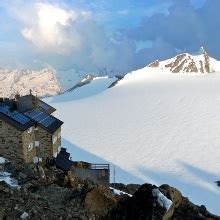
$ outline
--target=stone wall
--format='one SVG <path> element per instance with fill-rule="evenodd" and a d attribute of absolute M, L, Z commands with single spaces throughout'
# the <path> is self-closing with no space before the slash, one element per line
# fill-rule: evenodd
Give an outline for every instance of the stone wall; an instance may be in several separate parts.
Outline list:
<path fill-rule="evenodd" d="M 30 148 L 28 148 L 30 143 L 33 143 L 34 139 L 34 133 L 29 133 L 17 130 L 17 129 L 3 120 L 1 118 L 0 127 L 0 155 L 10 160 L 12 160 L 16 162 L 27 162 L 27 163 L 32 161 L 33 157 L 35 157 L 35 150 L 34 148 L 30 150 Z"/>
<path fill-rule="evenodd" d="M 61 127 L 53 134 L 38 126 L 37 128 L 33 127 L 24 132 L 18 130 L 13 126 L 9 124 L 3 120 L 0 120 L 0 154 L 10 160 L 14 160 L 15 161 L 28 163 L 33 162 L 34 157 L 38 157 L 44 159 L 48 157 L 56 156 L 60 149 L 61 143 Z M 39 146 L 37 145 L 39 141 Z"/>
<path fill-rule="evenodd" d="M 61 148 L 61 127 L 53 134 L 52 138 L 53 142 L 52 144 L 53 152 L 53 156 L 57 156 L 57 155 L 59 152 Z"/>
<path fill-rule="evenodd" d="M 39 141 L 39 146 L 36 146 L 36 153 L 37 157 L 39 157 L 43 159 L 45 159 L 48 157 L 56 156 L 61 145 L 61 128 L 60 128 L 53 134 L 50 133 L 44 129 L 38 126 L 37 129 L 36 131 L 35 129 L 35 140 L 38 141 Z"/>
<path fill-rule="evenodd" d="M 92 169 L 78 168 L 74 167 L 71 171 L 72 172 L 78 177 L 83 180 L 89 179 L 93 181 L 94 183 L 106 186 L 108 186 L 110 181 L 110 175 L 109 170 L 105 169 Z"/>
<path fill-rule="evenodd" d="M 33 162 L 33 158 L 36 157 L 35 139 L 35 134 L 34 127 L 32 127 L 30 132 L 27 131 L 23 132 L 22 136 L 23 150 L 24 158 L 24 162 L 28 163 Z"/>
<path fill-rule="evenodd" d="M 47 157 L 51 157 L 53 152 L 52 151 L 52 134 L 51 134 L 47 131 L 41 127 L 39 125 L 35 131 L 35 141 L 39 141 L 39 146 L 36 146 L 36 153 L 37 157 L 39 157 L 43 159 L 46 159 Z"/>

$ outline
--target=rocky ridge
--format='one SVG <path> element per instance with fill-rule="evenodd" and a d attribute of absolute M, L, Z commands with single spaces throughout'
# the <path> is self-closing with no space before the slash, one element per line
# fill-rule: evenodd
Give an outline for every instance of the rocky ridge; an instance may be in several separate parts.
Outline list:
<path fill-rule="evenodd" d="M 91 81 L 96 77 L 93 75 L 89 74 L 85 76 L 82 80 L 72 87 L 65 92 L 70 92 L 74 90 L 90 83 L 91 83 Z"/>
<path fill-rule="evenodd" d="M 209 55 L 205 49 L 202 46 L 200 50 L 196 55 L 187 54 L 189 53 L 184 53 L 180 54 L 173 58 L 169 59 L 165 61 L 161 61 L 157 60 L 149 64 L 148 67 L 150 67 L 154 68 L 158 70 L 165 70 L 174 73 L 212 73 L 220 70 L 220 62 L 209 56 Z"/>
<path fill-rule="evenodd" d="M 176 189 L 167 185 L 163 185 L 159 187 L 149 184 L 145 184 L 141 186 L 137 185 L 132 185 L 114 184 L 115 188 L 127 189 L 133 196 L 116 193 L 108 187 L 97 185 L 88 180 L 84 181 L 77 178 L 74 174 L 69 172 L 65 173 L 53 166 L 47 166 L 43 164 L 36 165 L 32 164 L 26 165 L 16 165 L 8 162 L 4 164 L 3 170 L 12 173 L 12 176 L 18 180 L 18 187 L 11 187 L 1 180 L 0 185 L 0 219 L 92 219 L 150 219 L 205 219 L 220 219 L 220 217 L 213 215 L 207 211 L 204 206 L 197 206 L 192 203 Z"/>

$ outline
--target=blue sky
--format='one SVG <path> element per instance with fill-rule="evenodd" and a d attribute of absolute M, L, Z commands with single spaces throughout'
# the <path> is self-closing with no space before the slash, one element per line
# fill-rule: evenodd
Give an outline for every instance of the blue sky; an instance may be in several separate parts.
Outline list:
<path fill-rule="evenodd" d="M 98 72 L 103 69 L 116 73 L 125 73 L 129 71 L 143 67 L 148 63 L 156 59 L 165 59 L 175 55 L 180 51 L 194 52 L 203 46 L 216 58 L 220 58 L 218 39 L 220 39 L 220 32 L 218 28 L 220 24 L 220 16 L 218 12 L 220 8 L 220 0 L 214 0 L 106 0 L 33 0 L 27 1 L 23 0 L 14 0 L 13 3 L 6 0 L 1 0 L 0 6 L 0 49 L 3 54 L 0 59 L 0 66 L 15 68 L 19 67 L 40 68 L 46 65 L 53 66 L 57 71 L 73 69 L 88 72 Z"/>

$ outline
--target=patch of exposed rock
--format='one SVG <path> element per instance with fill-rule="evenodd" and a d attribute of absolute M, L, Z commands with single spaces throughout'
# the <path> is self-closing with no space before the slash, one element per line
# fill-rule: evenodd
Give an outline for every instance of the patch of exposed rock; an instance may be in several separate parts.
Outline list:
<path fill-rule="evenodd" d="M 42 164 L 37 166 L 33 164 L 17 166 L 10 164 L 6 164 L 5 169 L 9 170 L 19 183 L 19 187 L 11 187 L 4 182 L 0 182 L 0 219 L 18 219 L 25 216 L 29 219 L 99 219 L 106 215 L 115 205 L 119 197 L 115 195 L 108 187 L 99 186 L 88 180 L 84 181 L 77 178 L 73 173 L 67 172 L 65 173 L 53 166 L 49 167 L 45 166 Z"/>
<path fill-rule="evenodd" d="M 148 65 L 148 67 L 153 67 L 151 68 L 159 67 L 159 60 L 157 60 L 153 62 Z"/>
<path fill-rule="evenodd" d="M 141 185 L 139 184 L 128 184 L 126 185 L 122 183 L 111 183 L 110 186 L 115 189 L 119 190 L 128 194 L 132 195 L 138 190 Z"/>
<path fill-rule="evenodd" d="M 11 187 L 4 182 L 0 182 L 0 219 L 67 219 L 123 219 L 133 219 L 137 220 L 142 219 L 161 219 L 165 220 L 172 219 L 215 219 L 220 220 L 220 217 L 215 216 L 208 212 L 204 206 L 197 206 L 192 203 L 186 198 L 176 189 L 167 185 L 163 185 L 159 187 L 149 184 L 145 184 L 141 186 L 133 184 L 126 185 L 122 184 L 117 184 L 111 185 L 115 188 L 133 195 L 132 197 L 125 195 L 116 195 L 107 187 L 95 184 L 88 180 L 84 181 L 79 179 L 74 173 L 62 171 L 53 166 L 46 166 L 43 164 L 36 165 L 32 164 L 26 165 L 15 165 L 10 163 L 6 163 L 4 169 L 12 174 L 12 176 L 18 180 L 19 187 Z"/>
<path fill-rule="evenodd" d="M 95 77 L 94 75 L 89 74 L 85 76 L 81 81 L 71 88 L 66 91 L 69 92 L 81 87 L 90 83 L 92 82 Z"/>
<path fill-rule="evenodd" d="M 112 83 L 108 88 L 111 88 L 117 85 L 124 77 L 125 76 L 114 76 L 118 79 Z"/>
<path fill-rule="evenodd" d="M 173 73 L 199 73 L 197 72 L 204 73 L 209 73 L 213 72 L 213 71 L 210 64 L 210 58 L 207 52 L 208 51 L 205 51 L 203 47 L 200 50 L 200 52 L 197 57 L 186 53 L 180 54 L 175 57 L 172 59 L 168 60 L 166 64 L 163 66 L 161 66 L 162 69 L 166 69 Z M 156 68 L 160 66 L 160 62 L 157 60 L 148 65 L 148 67 L 151 67 Z M 200 58 L 200 60 L 197 59 Z"/>
<path fill-rule="evenodd" d="M 98 186 L 98 187 L 93 189 L 86 194 L 84 202 L 85 208 L 95 215 L 103 217 L 107 215 L 110 210 L 112 210 L 115 205 L 117 201 L 117 196 L 114 195 L 111 191 L 111 190 L 103 186 Z"/>
<path fill-rule="evenodd" d="M 185 197 L 176 189 L 167 185 L 163 185 L 159 187 L 149 184 L 144 184 L 136 191 L 132 197 L 125 197 L 119 200 L 116 207 L 109 213 L 107 219 L 130 220 L 134 219 L 139 220 L 145 219 L 146 220 L 159 219 L 163 220 L 176 219 L 181 220 L 192 219 L 199 219 L 220 220 L 220 217 L 213 215 L 206 210 L 205 206 L 198 206 L 192 203 Z M 157 193 L 157 196 L 153 193 L 156 189 L 161 195 Z"/>

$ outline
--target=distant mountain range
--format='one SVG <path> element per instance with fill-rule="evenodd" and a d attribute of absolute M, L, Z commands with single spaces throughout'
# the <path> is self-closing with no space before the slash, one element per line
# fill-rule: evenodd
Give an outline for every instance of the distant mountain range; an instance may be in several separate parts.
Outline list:
<path fill-rule="evenodd" d="M 158 74 L 156 73 L 181 74 L 193 75 L 204 74 L 209 74 L 217 72 L 220 72 L 220 61 L 217 60 L 209 56 L 209 55 L 202 46 L 199 51 L 193 55 L 188 53 L 183 53 L 176 56 L 172 58 L 162 61 L 157 60 L 151 63 L 142 69 L 147 74 L 153 73 Z M 72 87 L 65 92 L 71 92 L 85 86 L 90 88 L 97 84 L 94 81 L 104 82 L 102 83 L 106 86 L 101 89 L 111 88 L 115 86 L 121 81 L 125 79 L 134 72 L 138 72 L 139 70 L 128 73 L 124 76 L 108 77 L 110 76 L 102 77 L 96 77 L 93 75 L 87 75 L 81 80 Z M 90 86 L 87 84 L 93 84 Z"/>
<path fill-rule="evenodd" d="M 13 97 L 17 92 L 21 95 L 25 95 L 29 93 L 30 89 L 39 96 L 41 97 L 57 95 L 61 92 L 61 89 L 57 80 L 55 71 L 51 68 L 45 68 L 39 71 L 35 71 L 27 69 L 15 69 L 15 70 L 0 68 L 0 96 L 5 97 Z"/>
<path fill-rule="evenodd" d="M 8 69 L 0 68 L 0 96 L 13 97 L 17 92 L 23 95 L 29 93 L 30 88 L 35 92 L 41 97 L 57 95 L 66 91 L 70 91 L 74 90 L 91 83 L 94 80 L 99 81 L 104 80 L 106 88 L 115 86 L 124 77 L 97 77 L 96 74 L 88 74 L 74 70 L 68 71 L 62 71 L 57 74 L 53 68 L 45 68 L 41 70 L 37 71 L 26 69 L 18 69 L 12 70 Z M 145 68 L 150 71 L 171 73 L 176 74 L 208 74 L 216 72 L 220 72 L 220 62 L 213 58 L 212 59 L 202 46 L 198 53 L 193 55 L 188 53 L 183 53 L 176 56 L 172 58 L 162 61 L 157 60 L 151 63 Z M 107 83 L 107 78 L 109 78 L 109 83 Z"/>

